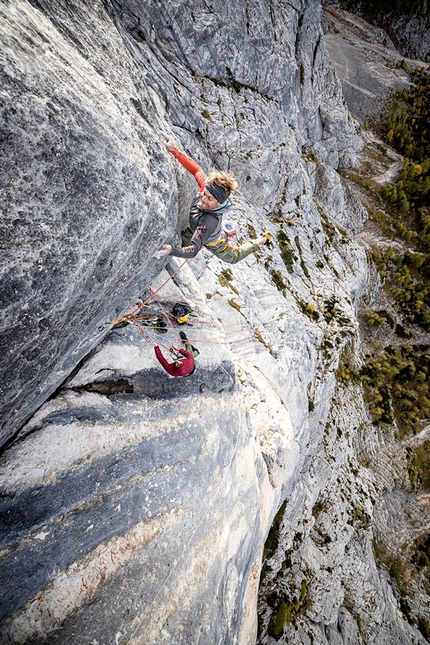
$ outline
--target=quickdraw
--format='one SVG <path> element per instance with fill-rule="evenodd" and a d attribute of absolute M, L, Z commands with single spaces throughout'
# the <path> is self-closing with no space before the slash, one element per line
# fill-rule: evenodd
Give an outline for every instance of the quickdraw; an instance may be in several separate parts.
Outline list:
<path fill-rule="evenodd" d="M 163 317 L 158 316 L 154 315 L 144 315 L 139 313 L 135 314 L 127 314 L 121 318 L 110 323 L 111 329 L 117 329 L 125 326 L 130 323 L 137 322 L 141 325 L 151 327 L 155 332 L 160 333 L 167 333 L 168 330 L 167 325 Z"/>

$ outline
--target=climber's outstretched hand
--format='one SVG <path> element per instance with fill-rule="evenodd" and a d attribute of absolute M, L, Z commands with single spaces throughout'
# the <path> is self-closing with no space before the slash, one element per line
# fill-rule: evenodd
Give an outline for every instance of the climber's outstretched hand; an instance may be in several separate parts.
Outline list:
<path fill-rule="evenodd" d="M 170 245 L 163 245 L 162 249 L 159 250 L 154 253 L 153 256 L 154 257 L 158 259 L 162 257 L 170 254 L 172 250 L 172 246 Z"/>
<path fill-rule="evenodd" d="M 163 136 L 165 140 L 165 144 L 168 150 L 171 151 L 177 147 L 175 142 L 172 136 L 167 134 L 163 131 L 161 131 L 161 133 Z"/>

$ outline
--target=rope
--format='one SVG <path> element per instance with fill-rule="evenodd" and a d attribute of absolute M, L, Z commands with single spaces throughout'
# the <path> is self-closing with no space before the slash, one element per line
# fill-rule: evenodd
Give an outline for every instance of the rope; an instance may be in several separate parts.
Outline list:
<path fill-rule="evenodd" d="M 157 297 L 156 301 L 162 313 L 164 314 L 171 329 L 174 333 L 176 337 L 176 338 L 179 342 L 181 340 L 179 334 L 176 329 L 173 325 L 170 315 L 170 313 L 163 308 L 161 304 L 159 299 Z"/>
<path fill-rule="evenodd" d="M 135 320 L 131 321 L 139 330 L 143 338 L 148 344 L 152 344 L 154 346 L 158 345 L 162 347 L 170 352 L 170 347 L 172 346 L 168 346 L 157 340 L 154 340 L 149 332 L 151 328 L 146 328 L 146 329 Z"/>
<path fill-rule="evenodd" d="M 160 310 L 165 317 L 175 337 L 177 344 L 182 342 L 178 330 L 173 326 L 172 317 L 169 311 L 164 308 L 160 301 L 156 296 L 164 287 L 183 267 L 189 261 L 186 258 L 183 263 L 168 277 L 155 292 L 149 287 L 151 292 L 148 298 L 138 304 L 136 309 L 120 318 L 110 323 L 111 328 L 120 323 L 130 323 L 138 328 L 144 340 L 150 344 L 158 345 L 170 351 L 170 347 L 158 341 L 157 342 L 151 337 L 139 322 L 139 320 L 147 320 L 153 317 L 151 316 L 138 315 L 144 306 L 148 306 L 148 302 L 154 298 Z M 225 341 L 190 338 L 186 339 L 191 342 L 210 344 L 239 344 L 249 342 L 250 338 L 249 333 L 232 328 L 226 328 L 219 322 L 215 322 L 205 319 L 193 318 L 193 323 L 203 323 L 215 327 L 224 331 L 229 331 L 242 337 L 241 339 L 233 341 L 229 340 Z M 166 302 L 174 302 L 172 301 L 166 300 Z"/>
<path fill-rule="evenodd" d="M 175 272 L 171 274 L 167 280 L 154 292 L 152 292 L 150 296 L 143 304 L 144 305 L 148 302 L 170 281 L 176 273 L 178 273 L 188 261 L 188 259 L 185 259 L 184 261 L 178 268 Z"/>
<path fill-rule="evenodd" d="M 134 320 L 136 316 L 137 313 L 140 312 L 145 303 L 142 303 L 142 305 L 140 305 L 132 312 L 128 314 L 126 314 L 121 318 L 109 323 L 110 327 L 112 327 L 122 322 L 127 322 L 130 320 Z"/>
<path fill-rule="evenodd" d="M 135 320 L 137 316 L 136 315 L 142 308 L 146 306 L 149 301 L 156 296 L 156 295 L 173 277 L 177 273 L 181 270 L 188 260 L 187 258 L 169 277 L 154 293 L 151 288 L 151 293 L 149 297 L 144 301 L 140 304 L 137 307 L 132 313 L 126 314 L 121 318 L 109 323 L 110 327 L 112 327 L 122 322 L 129 322 Z"/>

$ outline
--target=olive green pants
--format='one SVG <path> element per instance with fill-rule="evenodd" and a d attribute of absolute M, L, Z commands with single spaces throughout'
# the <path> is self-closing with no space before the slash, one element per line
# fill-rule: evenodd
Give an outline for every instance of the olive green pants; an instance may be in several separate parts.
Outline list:
<path fill-rule="evenodd" d="M 238 247 L 232 247 L 229 243 L 229 239 L 227 233 L 222 234 L 223 240 L 212 246 L 204 246 L 217 257 L 227 263 L 234 264 L 242 260 L 252 253 L 256 252 L 259 248 L 259 246 L 254 239 Z M 190 244 L 193 233 L 189 226 L 181 232 L 182 247 L 189 246 Z"/>
<path fill-rule="evenodd" d="M 185 350 L 187 351 L 194 357 L 198 356 L 200 354 L 199 350 L 190 343 L 186 341 L 185 346 Z"/>
<path fill-rule="evenodd" d="M 198 349 L 190 343 L 188 341 L 183 344 L 185 345 L 184 349 L 191 354 L 194 358 L 198 356 L 200 353 Z M 176 360 L 180 360 L 184 358 L 182 354 L 175 348 L 173 348 L 174 352 L 174 355 Z"/>

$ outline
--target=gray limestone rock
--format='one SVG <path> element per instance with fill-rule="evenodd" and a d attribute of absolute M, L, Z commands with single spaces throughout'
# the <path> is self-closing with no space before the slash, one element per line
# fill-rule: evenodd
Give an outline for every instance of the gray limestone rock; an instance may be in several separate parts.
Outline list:
<path fill-rule="evenodd" d="M 362 2 L 354 0 L 324 0 L 325 7 L 333 6 L 337 9 L 342 8 L 367 20 L 377 28 L 371 27 L 371 32 L 378 42 L 394 44 L 403 57 L 429 62 L 430 58 L 430 22 L 426 2 L 410 3 L 403 4 Z"/>
<path fill-rule="evenodd" d="M 331 3 L 326 3 L 324 11 L 324 39 L 332 62 L 341 80 L 345 98 L 352 115 L 362 123 L 379 115 L 383 109 L 388 96 L 399 87 L 409 87 L 408 75 L 402 70 L 396 67 L 403 59 L 403 55 L 398 52 L 383 30 L 370 24 L 362 18 L 350 13 Z M 420 64 L 413 61 L 407 61 L 413 68 Z"/>
<path fill-rule="evenodd" d="M 336 168 L 353 165 L 362 144 L 343 97 L 340 82 L 328 60 L 320 25 L 321 5 L 315 0 L 251 0 L 219 3 L 125 0 L 86 3 L 13 0 L 0 6 L 4 57 L 1 61 L 4 207 L 3 321 L 5 390 L 4 441 L 15 436 L 0 461 L 1 571 L 1 642 L 24 643 L 190 645 L 275 643 L 268 630 L 278 609 L 283 611 L 277 630 L 280 643 L 422 643 L 422 637 L 403 617 L 385 571 L 376 565 L 371 542 L 373 528 L 382 542 L 390 538 L 391 520 L 402 499 L 389 494 L 404 465 L 395 445 L 388 447 L 369 432 L 366 449 L 385 464 L 377 477 L 358 460 L 365 442 L 358 429 L 369 423 L 358 386 L 347 390 L 336 382 L 340 356 L 356 337 L 358 297 L 378 288 L 360 231 L 366 217 L 351 191 L 344 189 Z M 274 236 L 274 249 L 263 248 L 237 265 L 224 265 L 206 250 L 182 267 L 181 261 L 155 262 L 151 254 L 165 242 L 177 242 L 197 186 L 160 143 L 160 128 L 174 134 L 180 146 L 208 171 L 213 166 L 234 171 L 239 183 L 229 215 L 237 227 L 238 244 L 267 230 Z M 184 379 L 169 378 L 155 359 L 153 346 L 179 346 L 181 329 L 199 350 L 195 373 Z M 163 330 L 152 328 L 142 319 L 109 330 L 108 322 L 140 309 L 143 316 L 163 316 Z M 168 316 L 174 302 L 187 300 L 194 312 L 181 328 Z M 261 573 L 264 542 L 275 517 L 275 533 Z M 383 520 L 373 523 L 376 501 Z"/>
<path fill-rule="evenodd" d="M 149 93 L 102 3 L 48 3 L 11 2 L 1 5 L 2 73 L 1 131 L 2 143 L 0 179 L 3 188 L 1 197 L 3 257 L 0 288 L 1 300 L 2 383 L 1 392 L 2 443 L 9 439 L 36 408 L 40 406 L 103 335 L 98 326 L 117 316 L 144 287 L 157 269 L 150 257 L 176 223 L 177 199 L 172 168 L 157 134 L 161 123 Z"/>
<path fill-rule="evenodd" d="M 154 333 L 148 327 L 146 344 L 137 328 L 131 325 L 112 331 L 75 376 L 71 377 L 56 398 L 44 405 L 22 431 L 26 439 L 12 448 L 2 470 L 2 524 L 9 529 L 2 537 L 2 642 L 37 642 L 78 643 L 109 642 L 116 633 L 117 642 L 186 643 L 199 632 L 203 642 L 235 642 L 241 621 L 241 599 L 260 551 L 259 486 L 263 463 L 250 441 L 244 406 L 228 351 L 220 344 L 212 354 L 201 352 L 196 373 L 186 379 L 172 379 L 158 365 L 152 348 Z M 254 478 L 242 476 L 252 466 L 256 458 L 261 461 Z M 206 336 L 212 330 L 202 326 L 199 335 Z M 251 513 L 243 514 L 244 499 Z"/>
<path fill-rule="evenodd" d="M 168 239 L 178 220 L 184 222 L 184 196 L 189 199 L 190 185 L 179 172 L 180 200 L 173 177 L 171 164 L 159 140 L 160 127 L 168 131 L 167 118 L 191 153 L 206 166 L 212 163 L 235 170 L 242 181 L 252 174 L 250 198 L 267 205 L 278 197 L 285 180 L 285 158 L 292 155 L 281 147 L 291 140 L 289 128 L 296 127 L 295 146 L 313 148 L 326 163 L 350 165 L 361 144 L 343 104 L 339 83 L 327 63 L 319 22 L 319 2 L 279 3 L 273 14 L 254 3 L 226 8 L 230 26 L 219 28 L 220 14 L 196 3 L 192 13 L 172 4 L 161 11 L 155 5 L 136 2 L 114 2 L 107 12 L 102 2 L 87 6 L 77 0 L 73 3 L 10 3 L 2 7 L 2 37 L 4 51 L 2 129 L 3 136 L 2 183 L 9 188 L 3 194 L 3 241 L 6 259 L 2 268 L 2 344 L 4 349 L 2 406 L 3 442 L 8 439 L 102 337 L 99 324 L 116 317 L 156 274 L 157 268 L 150 253 Z"/>

